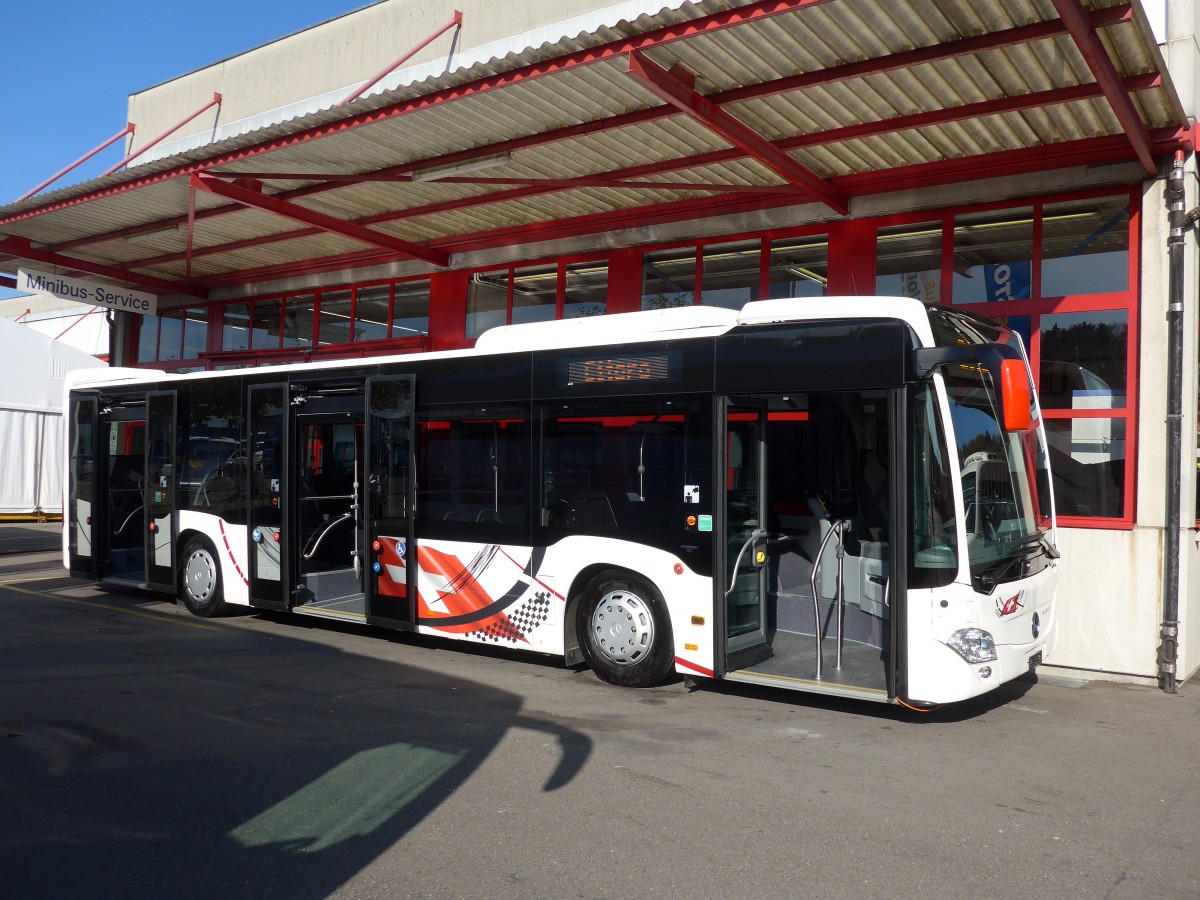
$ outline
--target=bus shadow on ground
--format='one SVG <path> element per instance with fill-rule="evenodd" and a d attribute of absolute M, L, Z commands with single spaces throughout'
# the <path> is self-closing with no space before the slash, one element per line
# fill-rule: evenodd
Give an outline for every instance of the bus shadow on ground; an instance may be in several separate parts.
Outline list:
<path fill-rule="evenodd" d="M 5 825 L 0 830 L 0 866 L 13 896 L 325 897 L 358 873 L 436 809 L 485 762 L 511 728 L 530 729 L 546 735 L 558 752 L 530 761 L 545 792 L 564 786 L 578 774 L 591 754 L 592 740 L 580 732 L 522 715 L 522 698 L 492 686 L 350 653 L 307 640 L 234 628 L 192 629 L 100 609 L 90 613 L 51 601 L 0 604 L 0 706 L 5 737 L 0 745 L 0 792 L 5 798 Z M 105 604 L 144 608 L 144 598 L 109 595 Z"/>
<path fill-rule="evenodd" d="M 698 680 L 694 689 L 714 691 L 729 695 L 739 695 L 791 705 L 890 720 L 915 725 L 960 722 L 976 718 L 1021 698 L 1037 683 L 1036 675 L 1029 674 L 1005 683 L 981 696 L 927 709 L 916 709 L 899 704 L 882 703 L 817 693 L 787 691 L 735 682 Z"/>

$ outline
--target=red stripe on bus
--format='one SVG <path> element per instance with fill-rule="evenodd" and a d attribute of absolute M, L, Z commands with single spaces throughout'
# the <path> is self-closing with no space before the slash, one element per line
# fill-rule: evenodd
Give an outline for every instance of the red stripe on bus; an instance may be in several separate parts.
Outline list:
<path fill-rule="evenodd" d="M 677 665 L 687 668 L 707 677 L 715 677 L 715 673 L 711 670 L 698 665 L 680 657 L 676 657 L 675 661 Z"/>
<path fill-rule="evenodd" d="M 229 541 L 224 528 L 223 520 L 218 519 L 220 531 L 229 557 L 237 573 L 242 580 L 244 584 L 248 585 L 248 577 L 242 571 L 235 558 Z"/>

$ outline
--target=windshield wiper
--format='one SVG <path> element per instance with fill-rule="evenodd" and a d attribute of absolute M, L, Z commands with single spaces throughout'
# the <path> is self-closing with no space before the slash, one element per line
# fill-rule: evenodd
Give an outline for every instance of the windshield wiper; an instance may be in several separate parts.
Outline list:
<path fill-rule="evenodd" d="M 1016 565 L 1025 563 L 1030 559 L 1029 552 L 1036 550 L 1045 553 L 1049 559 L 1057 559 L 1061 557 L 1060 551 L 1051 543 L 1046 535 L 1038 533 L 1026 537 L 1006 547 L 1010 552 L 1015 551 L 1015 554 L 1002 560 L 992 569 L 974 576 L 980 585 L 989 593 Z"/>

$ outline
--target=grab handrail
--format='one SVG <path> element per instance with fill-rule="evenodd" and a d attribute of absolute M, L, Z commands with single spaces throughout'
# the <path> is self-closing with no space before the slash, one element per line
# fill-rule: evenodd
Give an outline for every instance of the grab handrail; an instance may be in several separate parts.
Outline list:
<path fill-rule="evenodd" d="M 817 579 L 828 542 L 836 533 L 838 537 L 837 552 L 838 568 L 836 590 L 837 633 L 836 656 L 836 668 L 841 669 L 842 643 L 842 626 L 844 595 L 843 583 L 844 545 L 843 533 L 845 522 L 838 520 L 825 520 L 830 522 L 830 529 L 822 540 L 813 565 L 810 580 L 813 601 L 816 650 L 816 679 L 820 680 L 823 676 L 822 630 L 819 607 Z"/>

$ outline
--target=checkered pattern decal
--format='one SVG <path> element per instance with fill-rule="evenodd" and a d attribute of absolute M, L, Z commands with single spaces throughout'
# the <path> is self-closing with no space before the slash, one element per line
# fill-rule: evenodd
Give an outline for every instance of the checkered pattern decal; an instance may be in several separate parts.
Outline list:
<path fill-rule="evenodd" d="M 485 627 L 468 633 L 468 637 L 499 643 L 503 641 L 514 644 L 522 641 L 548 618 L 551 604 L 549 592 L 539 591 L 519 607 L 490 621 Z"/>

